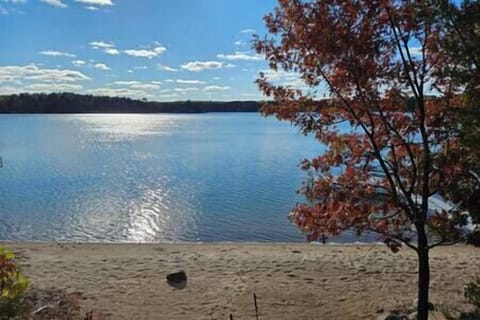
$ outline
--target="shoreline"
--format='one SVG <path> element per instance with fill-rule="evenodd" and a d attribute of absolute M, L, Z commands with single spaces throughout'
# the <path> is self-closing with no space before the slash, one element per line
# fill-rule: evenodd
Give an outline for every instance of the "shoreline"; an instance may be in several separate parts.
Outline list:
<path fill-rule="evenodd" d="M 22 242 L 0 242 L 18 254 L 19 267 L 31 280 L 34 288 L 44 289 L 55 288 L 78 296 L 81 315 L 93 310 L 96 319 L 228 319 L 231 313 L 234 319 L 255 319 L 252 294 L 257 295 L 260 319 L 375 319 L 381 312 L 411 306 L 416 297 L 416 254 L 407 247 L 394 254 L 383 245 L 327 245 L 300 243 L 192 243 L 159 244 Z M 480 248 L 460 245 L 449 247 L 438 247 L 431 251 L 432 280 L 431 285 L 431 302 L 451 308 L 464 309 L 469 307 L 463 297 L 463 286 L 478 276 L 480 263 Z M 166 274 L 184 269 L 189 279 L 186 288 L 181 290 L 169 286 L 165 280 Z"/>

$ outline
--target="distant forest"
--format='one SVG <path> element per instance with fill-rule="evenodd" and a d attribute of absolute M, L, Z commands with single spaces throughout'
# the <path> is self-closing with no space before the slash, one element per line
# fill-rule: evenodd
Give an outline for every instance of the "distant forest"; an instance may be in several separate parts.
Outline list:
<path fill-rule="evenodd" d="M 83 95 L 68 93 L 34 94 L 23 93 L 12 95 L 0 95 L 0 113 L 194 113 L 217 112 L 258 112 L 260 106 L 258 102 L 254 101 L 232 101 L 226 102 L 204 101 L 193 101 L 157 102 L 142 100 L 143 101 L 122 97 L 115 97 Z"/>

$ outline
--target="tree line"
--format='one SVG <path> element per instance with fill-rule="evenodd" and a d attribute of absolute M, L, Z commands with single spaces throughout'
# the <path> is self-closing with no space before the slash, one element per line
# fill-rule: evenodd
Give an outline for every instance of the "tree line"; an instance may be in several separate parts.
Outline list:
<path fill-rule="evenodd" d="M 115 97 L 103 96 L 83 95 L 71 93 L 52 93 L 48 94 L 40 93 L 36 94 L 22 93 L 21 94 L 5 95 L 0 95 L 0 113 L 194 113 L 217 112 L 259 112 L 259 103 L 255 101 L 230 101 L 226 102 L 210 101 L 190 101 L 160 102 L 141 100 L 137 100 L 125 97 Z"/>

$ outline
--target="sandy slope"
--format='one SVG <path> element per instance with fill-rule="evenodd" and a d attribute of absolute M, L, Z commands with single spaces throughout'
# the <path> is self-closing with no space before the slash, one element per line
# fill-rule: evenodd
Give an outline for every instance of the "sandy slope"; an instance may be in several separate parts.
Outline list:
<path fill-rule="evenodd" d="M 97 244 L 47 244 L 11 243 L 7 246 L 18 252 L 25 272 L 39 288 L 55 287 L 82 293 L 81 304 L 83 311 L 94 310 L 95 314 L 105 319 L 228 319 L 231 312 L 234 319 L 255 319 L 253 293 L 257 294 L 261 319 L 374 319 L 379 309 L 388 310 L 413 303 L 416 293 L 416 258 L 411 250 L 405 249 L 394 255 L 381 246 L 326 246 L 303 244 L 185 244 L 163 245 Z M 463 285 L 474 278 L 474 274 L 480 275 L 480 250 L 471 247 L 458 246 L 433 249 L 432 254 L 432 302 L 454 307 L 463 307 Z M 165 281 L 166 274 L 183 268 L 187 272 L 189 279 L 187 287 L 182 290 L 172 288 Z"/>

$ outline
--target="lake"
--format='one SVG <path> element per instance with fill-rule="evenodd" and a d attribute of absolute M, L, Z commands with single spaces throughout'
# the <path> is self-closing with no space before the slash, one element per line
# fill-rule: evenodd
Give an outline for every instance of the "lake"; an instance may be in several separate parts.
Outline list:
<path fill-rule="evenodd" d="M 288 219 L 288 212 L 301 198 L 296 192 L 306 174 L 296 167 L 300 160 L 321 154 L 323 147 L 311 137 L 305 137 L 287 123 L 253 113 L 209 113 L 205 114 L 112 114 L 66 115 L 0 115 L 0 155 L 4 161 L 0 172 L 0 239 L 7 240 L 115 242 L 252 241 L 304 241 L 304 236 Z"/>

